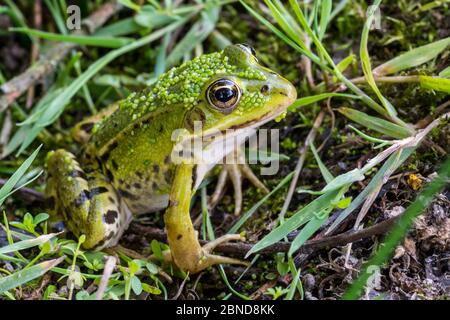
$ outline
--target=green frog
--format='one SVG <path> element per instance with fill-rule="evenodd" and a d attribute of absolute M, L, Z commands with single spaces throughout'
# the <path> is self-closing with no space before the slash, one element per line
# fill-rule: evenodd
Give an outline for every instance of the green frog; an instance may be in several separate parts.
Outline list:
<path fill-rule="evenodd" d="M 228 263 L 241 263 L 240 260 L 213 254 L 213 250 L 218 244 L 233 240 L 243 240 L 240 235 L 226 235 L 201 246 L 191 220 L 189 211 L 191 198 L 207 172 L 213 167 L 214 163 L 198 163 L 195 156 L 173 159 L 175 146 L 183 149 L 187 141 L 203 141 L 202 151 L 215 145 L 215 160 L 237 151 L 216 147 L 224 144 L 213 143 L 207 138 L 218 133 L 233 132 L 230 136 L 235 139 L 248 134 L 248 129 L 253 129 L 285 113 L 287 108 L 297 98 L 296 90 L 290 82 L 271 70 L 259 64 L 252 47 L 240 44 L 227 46 L 223 51 L 203 55 L 174 68 L 163 74 L 150 86 L 114 104 L 76 126 L 76 138 L 84 143 L 82 154 L 77 158 L 71 153 L 62 149 L 50 152 L 47 157 L 47 177 L 46 194 L 51 214 L 63 220 L 67 228 L 77 236 L 85 235 L 84 248 L 96 250 L 115 246 L 128 225 L 133 215 L 165 209 L 164 220 L 170 251 L 168 258 L 184 271 L 195 273 L 215 264 Z M 242 174 L 256 182 L 255 177 L 246 166 L 240 166 Z M 236 166 L 231 165 L 229 172 L 236 172 Z M 232 139 L 223 134 L 221 140 Z"/>

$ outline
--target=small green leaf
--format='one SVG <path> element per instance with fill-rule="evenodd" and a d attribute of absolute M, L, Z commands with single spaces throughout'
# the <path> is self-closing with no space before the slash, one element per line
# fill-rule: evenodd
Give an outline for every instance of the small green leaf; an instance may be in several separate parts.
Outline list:
<path fill-rule="evenodd" d="M 340 209 L 344 209 L 348 207 L 351 203 L 352 199 L 352 197 L 346 197 L 342 199 L 337 203 L 336 207 L 337 206 Z"/>
<path fill-rule="evenodd" d="M 137 260 L 133 260 L 128 262 L 128 266 L 131 274 L 135 274 L 139 271 L 140 267 L 139 262 Z"/>
<path fill-rule="evenodd" d="M 356 56 L 353 54 L 351 54 L 345 58 L 338 63 L 336 67 L 342 72 L 346 70 L 350 64 L 351 64 L 356 60 Z"/>
<path fill-rule="evenodd" d="M 79 237 L 78 242 L 80 245 L 84 243 L 86 240 L 86 236 L 83 234 Z"/>
<path fill-rule="evenodd" d="M 143 288 L 141 282 L 138 277 L 133 275 L 131 278 L 131 287 L 133 291 L 136 295 L 140 295 L 142 292 Z"/>
<path fill-rule="evenodd" d="M 147 270 L 152 274 L 157 274 L 158 272 L 158 267 L 154 264 L 150 262 L 147 262 L 146 265 Z"/>
<path fill-rule="evenodd" d="M 159 260 L 163 261 L 164 259 L 159 242 L 157 240 L 153 239 L 151 242 L 151 248 L 153 253 L 157 258 Z"/>
<path fill-rule="evenodd" d="M 161 290 L 159 288 L 152 286 L 149 285 L 145 283 L 141 283 L 142 287 L 143 290 L 148 293 L 155 295 L 159 295 L 161 294 Z"/>
<path fill-rule="evenodd" d="M 46 221 L 49 217 L 50 216 L 46 213 L 40 213 L 34 217 L 34 221 L 33 222 L 35 226 L 39 225 L 42 222 Z"/>

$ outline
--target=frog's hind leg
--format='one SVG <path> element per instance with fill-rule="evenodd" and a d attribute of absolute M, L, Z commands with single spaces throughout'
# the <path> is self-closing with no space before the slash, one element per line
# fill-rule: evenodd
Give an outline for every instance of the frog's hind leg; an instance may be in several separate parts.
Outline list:
<path fill-rule="evenodd" d="M 71 134 L 74 140 L 84 145 L 90 138 L 95 124 L 99 122 L 110 115 L 118 109 L 119 103 L 115 103 L 103 109 L 96 114 L 86 118 L 76 124 L 72 129 Z"/>
<path fill-rule="evenodd" d="M 83 171 L 73 155 L 65 150 L 59 150 L 49 153 L 47 160 L 48 174 L 46 194 L 52 207 L 51 213 L 58 216 L 62 217 L 68 229 L 78 237 L 83 234 L 87 237 L 82 246 L 87 249 L 100 249 L 116 245 L 119 239 L 131 220 L 131 215 L 126 205 L 120 202 L 116 192 L 106 177 L 94 170 L 88 174 Z"/>
<path fill-rule="evenodd" d="M 209 206 L 214 207 L 223 195 L 225 189 L 227 177 L 231 180 L 234 190 L 235 206 L 234 215 L 239 215 L 242 209 L 242 203 L 243 199 L 242 194 L 242 182 L 244 178 L 248 179 L 255 187 L 266 193 L 270 192 L 267 188 L 258 178 L 246 162 L 241 151 L 238 147 L 230 156 L 227 156 L 221 172 L 214 192 L 210 199 Z"/>

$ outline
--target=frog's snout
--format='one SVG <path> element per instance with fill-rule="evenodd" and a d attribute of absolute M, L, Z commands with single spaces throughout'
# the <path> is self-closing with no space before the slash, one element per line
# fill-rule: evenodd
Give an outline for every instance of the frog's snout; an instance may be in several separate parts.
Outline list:
<path fill-rule="evenodd" d="M 288 106 L 292 104 L 296 100 L 297 96 L 297 92 L 295 88 L 292 83 L 279 75 L 274 73 L 272 73 L 267 82 L 263 85 L 260 92 L 264 94 L 283 102 L 282 103 L 283 105 Z"/>

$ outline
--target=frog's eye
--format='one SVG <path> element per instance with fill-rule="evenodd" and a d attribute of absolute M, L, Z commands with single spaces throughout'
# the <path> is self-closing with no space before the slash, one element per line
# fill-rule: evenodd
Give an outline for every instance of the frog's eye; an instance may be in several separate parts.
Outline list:
<path fill-rule="evenodd" d="M 206 91 L 206 96 L 208 101 L 210 105 L 222 112 L 226 113 L 232 111 L 233 108 L 237 106 L 241 96 L 241 91 L 239 87 L 236 83 L 231 80 L 227 79 L 221 79 L 214 82 L 210 85 Z"/>

